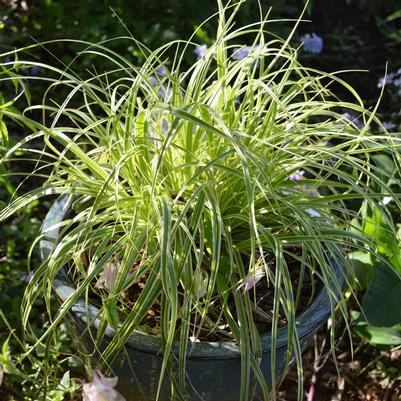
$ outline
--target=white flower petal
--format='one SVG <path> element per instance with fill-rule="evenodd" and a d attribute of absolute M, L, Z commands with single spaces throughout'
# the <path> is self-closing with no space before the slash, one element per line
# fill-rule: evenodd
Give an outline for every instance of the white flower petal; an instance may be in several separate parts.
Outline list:
<path fill-rule="evenodd" d="M 93 378 L 93 382 L 83 384 L 83 393 L 84 401 L 125 401 L 125 398 L 114 389 L 118 381 L 118 377 L 108 378 L 103 375 L 98 369 L 94 370 Z"/>
<path fill-rule="evenodd" d="M 263 269 L 259 269 L 257 270 L 248 274 L 248 275 L 238 287 L 237 290 L 241 288 L 242 288 L 244 293 L 248 291 L 256 285 L 265 275 L 265 270 Z"/>
<path fill-rule="evenodd" d="M 110 261 L 105 264 L 103 272 L 102 272 L 97 281 L 96 286 L 96 287 L 100 287 L 104 286 L 106 288 L 110 291 L 112 291 L 114 287 L 120 268 L 120 263 L 116 256 L 113 256 Z"/>
<path fill-rule="evenodd" d="M 93 384 L 98 387 L 108 387 L 113 388 L 117 385 L 118 377 L 110 378 L 103 376 L 101 372 L 97 369 L 95 369 L 94 372 L 93 380 Z"/>

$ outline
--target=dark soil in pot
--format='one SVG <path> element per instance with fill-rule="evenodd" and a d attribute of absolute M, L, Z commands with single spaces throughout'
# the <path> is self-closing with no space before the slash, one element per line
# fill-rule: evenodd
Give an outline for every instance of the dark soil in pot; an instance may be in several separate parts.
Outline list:
<path fill-rule="evenodd" d="M 316 294 L 322 287 L 321 283 L 308 270 L 305 272 L 300 265 L 300 250 L 297 248 L 292 248 L 290 252 L 285 255 L 285 260 L 289 271 L 294 293 L 298 293 L 298 299 L 296 303 L 296 316 L 300 315 L 312 302 Z M 259 333 L 268 333 L 271 327 L 275 291 L 273 285 L 264 276 L 254 287 L 249 290 L 250 299 L 254 307 L 253 318 L 257 329 Z M 202 327 L 195 341 L 209 341 L 232 340 L 233 338 L 229 327 L 222 313 L 222 305 L 220 299 L 216 299 L 210 306 L 211 319 L 217 316 L 222 316 L 218 323 L 219 329 L 216 330 L 217 322 L 215 327 L 211 330 L 207 327 Z M 150 309 L 140 325 L 140 329 L 149 334 L 160 336 L 161 301 L 159 297 Z M 145 274 L 122 294 L 121 293 L 124 303 L 124 307 L 128 309 L 134 305 L 146 283 L 148 275 Z M 99 307 L 103 304 L 98 290 L 92 287 L 90 294 L 92 302 Z M 288 323 L 282 306 L 280 305 L 278 320 L 279 327 L 283 327 Z M 236 309 L 234 297 L 230 292 L 227 303 L 232 314 L 236 319 Z M 121 309 L 120 314 L 121 321 L 124 321 L 126 317 L 125 312 Z M 177 321 L 177 332 L 179 332 L 180 324 L 180 320 Z M 232 291 L 244 291 L 240 288 L 236 288 Z M 201 322 L 199 317 L 194 324 Z M 132 269 L 134 270 L 138 267 L 134 265 Z M 182 296 L 178 298 L 182 302 Z"/>

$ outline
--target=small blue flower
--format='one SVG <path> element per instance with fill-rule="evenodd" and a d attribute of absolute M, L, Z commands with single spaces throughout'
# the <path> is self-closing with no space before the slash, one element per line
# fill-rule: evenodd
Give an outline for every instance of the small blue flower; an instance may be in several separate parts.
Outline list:
<path fill-rule="evenodd" d="M 24 75 L 29 76 L 37 76 L 41 69 L 41 67 L 37 66 L 32 66 L 34 67 L 24 69 L 21 71 Z"/>
<path fill-rule="evenodd" d="M 393 83 L 394 85 L 400 87 L 401 87 L 401 77 L 398 78 L 393 81 Z"/>
<path fill-rule="evenodd" d="M 385 76 L 380 77 L 377 84 L 377 87 L 380 88 L 387 84 L 393 84 L 397 86 L 400 86 L 401 82 L 401 76 L 399 79 L 395 79 L 396 75 L 397 77 L 398 72 L 396 73 L 392 72 L 394 73 L 390 73 Z"/>
<path fill-rule="evenodd" d="M 194 53 L 197 59 L 198 60 L 199 60 L 204 57 L 208 49 L 208 46 L 205 44 L 198 46 L 194 49 Z"/>
<path fill-rule="evenodd" d="M 387 131 L 391 131 L 398 126 L 394 123 L 390 121 L 391 122 L 384 122 L 382 123 L 382 127 L 379 128 L 380 131 L 383 132 L 386 130 Z"/>
<path fill-rule="evenodd" d="M 304 179 L 305 170 L 298 170 L 297 171 L 291 174 L 288 178 L 290 180 L 295 181 L 299 181 Z"/>
<path fill-rule="evenodd" d="M 380 77 L 377 83 L 377 88 L 382 88 L 386 83 L 386 78 L 384 77 Z"/>
<path fill-rule="evenodd" d="M 39 66 L 33 66 L 33 67 L 29 69 L 29 74 L 33 76 L 39 75 L 38 74 L 41 69 L 41 67 Z"/>
<path fill-rule="evenodd" d="M 156 71 L 159 74 L 163 76 L 166 76 L 167 74 L 167 73 L 164 67 L 161 66 L 157 68 Z"/>
<path fill-rule="evenodd" d="M 306 209 L 306 211 L 310 216 L 315 217 L 321 217 L 321 214 L 315 210 L 311 208 L 307 208 L 309 209 Z"/>
<path fill-rule="evenodd" d="M 250 52 L 251 48 L 251 47 L 246 46 L 235 51 L 231 56 L 233 60 L 238 61 L 242 60 L 248 56 Z"/>
<path fill-rule="evenodd" d="M 321 53 L 323 48 L 323 39 L 319 36 L 314 33 L 311 34 L 307 33 L 300 38 L 304 45 L 302 49 L 306 52 L 317 54 Z"/>
<path fill-rule="evenodd" d="M 348 120 L 352 123 L 356 125 L 359 128 L 363 128 L 363 125 L 358 118 L 354 116 L 347 112 L 343 113 L 342 112 L 341 116 Z"/>
<path fill-rule="evenodd" d="M 21 278 L 24 281 L 28 283 L 30 282 L 34 274 L 34 270 L 31 271 L 27 273 L 22 273 Z"/>

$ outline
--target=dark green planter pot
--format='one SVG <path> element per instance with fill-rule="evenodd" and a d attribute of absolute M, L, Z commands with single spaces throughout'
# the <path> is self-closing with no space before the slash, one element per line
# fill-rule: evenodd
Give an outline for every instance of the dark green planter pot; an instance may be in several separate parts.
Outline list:
<path fill-rule="evenodd" d="M 241 367 L 239 347 L 233 342 L 223 341 L 221 342 L 206 342 L 192 343 L 186 364 L 187 388 L 191 401 L 239 401 Z M 160 338 L 136 331 L 132 335 L 126 344 L 126 353 L 119 356 L 112 365 L 113 372 L 119 377 L 117 388 L 125 396 L 127 401 L 155 401 L 162 359 Z M 298 317 L 296 325 L 302 350 L 306 348 L 315 333 L 327 319 L 330 313 L 330 304 L 327 292 L 324 288 L 309 308 Z M 87 329 L 86 321 L 91 321 L 92 333 L 96 333 L 99 322 L 99 309 L 92 305 L 86 305 L 84 299 L 79 299 L 72 308 L 67 318 L 83 344 L 89 351 L 94 349 L 93 343 Z M 62 221 L 70 207 L 70 203 L 65 196 L 54 203 L 47 215 L 43 225 L 46 237 L 40 243 L 42 258 L 46 259 L 57 240 L 59 232 L 58 228 L 47 231 L 51 227 Z M 279 378 L 285 366 L 287 346 L 287 326 L 278 329 L 276 355 L 276 377 Z M 54 288 L 59 301 L 64 301 L 75 289 L 70 280 L 64 273 L 60 273 L 54 281 Z M 270 364 L 271 356 L 271 336 L 267 334 L 262 336 L 263 354 L 261 367 L 269 383 L 272 375 Z M 165 379 L 159 401 L 170 401 L 169 381 Z M 344 282 L 342 266 L 333 263 L 333 269 L 341 286 Z M 108 326 L 103 346 L 115 335 L 115 330 Z M 262 400 L 257 389 L 252 400 Z M 174 350 L 178 356 L 178 349 Z"/>

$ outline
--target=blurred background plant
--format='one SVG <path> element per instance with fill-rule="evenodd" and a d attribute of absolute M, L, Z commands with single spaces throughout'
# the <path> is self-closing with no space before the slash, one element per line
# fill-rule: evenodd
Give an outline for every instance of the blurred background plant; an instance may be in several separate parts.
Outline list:
<path fill-rule="evenodd" d="M 378 131 L 400 131 L 401 124 L 401 2 L 397 0 L 327 0 L 319 2 L 315 0 L 308 3 L 304 18 L 311 21 L 302 23 L 292 45 L 304 47 L 300 55 L 303 65 L 328 71 L 360 69 L 367 71 L 362 73 L 347 73 L 346 78 L 361 95 L 367 107 L 373 107 L 382 90 L 382 98 L 379 106 L 383 127 L 377 127 Z M 195 28 L 218 9 L 215 0 L 162 0 L 128 2 L 123 0 L 84 1 L 52 0 L 0 0 L 0 61 L 14 62 L 6 52 L 35 43 L 66 38 L 95 42 L 132 34 L 137 39 L 152 49 L 172 39 L 188 38 Z M 18 340 L 22 336 L 20 322 L 20 306 L 22 294 L 30 274 L 27 262 L 30 247 L 36 236 L 47 205 L 34 204 L 9 223 L 0 227 L 0 306 L 2 313 L 0 321 L 0 346 L 10 337 L 8 346 L 19 374 L 4 374 L 3 384 L 0 388 L 0 400 L 69 400 L 80 382 L 69 379 L 84 376 L 81 362 L 71 356 L 75 349 L 65 327 L 52 339 L 52 350 L 57 349 L 61 354 L 39 349 L 27 359 L 21 360 L 18 356 L 25 351 Z M 358 314 L 358 304 L 349 306 L 354 310 L 354 331 L 361 341 L 356 347 L 376 355 L 372 360 L 372 370 L 365 368 L 358 371 L 370 380 L 378 372 L 379 381 L 392 389 L 400 387 L 400 372 L 392 356 L 401 345 L 401 322 L 384 329 L 372 324 Z M 42 47 L 40 52 L 35 49 L 32 58 L 39 62 L 51 62 L 52 58 L 61 60 L 68 65 L 79 46 L 66 41 Z M 304 0 L 271 0 L 268 5 L 272 7 L 270 18 L 297 19 L 305 4 Z M 12 175 L 19 165 L 13 164 L 0 171 L 0 207 L 14 194 L 17 183 Z M 356 262 L 364 266 L 355 292 L 370 287 L 375 261 L 365 256 L 357 255 Z M 143 62 L 139 48 L 122 40 L 110 42 L 111 49 L 128 57 L 137 65 Z M 243 6 L 235 23 L 243 25 L 259 19 L 260 9 L 258 2 L 251 0 Z M 195 40 L 201 45 L 210 45 L 215 33 L 213 24 L 204 24 L 198 30 Z M 27 81 L 23 96 L 28 104 L 31 97 L 42 99 L 44 88 L 32 79 Z M 269 30 L 284 38 L 294 24 L 290 21 L 270 24 Z M 17 87 L 12 92 L 0 82 L 0 105 L 16 96 L 22 89 Z M 48 324 L 44 316 L 44 305 L 37 303 L 37 321 L 31 323 L 38 331 Z M 25 135 L 19 127 L 7 122 L 10 145 Z M 80 58 L 73 68 L 85 71 L 93 70 L 90 57 Z M 39 68 L 34 69 L 27 65 L 23 74 L 33 77 L 42 72 Z M 34 248 L 30 263 L 32 270 L 39 261 Z M 187 54 L 185 61 L 189 66 L 196 60 L 196 55 Z M 394 218 L 401 224 L 400 210 L 393 208 Z M 401 239 L 400 235 L 390 241 L 398 249 Z M 108 66 L 106 60 L 104 65 L 96 65 L 97 70 L 106 70 Z M 348 399 L 363 400 L 366 394 L 360 394 Z M 347 116 L 355 123 L 360 116 Z M 22 153 L 20 163 L 27 163 Z M 4 133 L 5 126 L 0 121 L 0 126 Z M 43 383 L 48 383 L 48 388 L 44 390 Z M 338 395 L 338 388 L 331 393 Z"/>
<path fill-rule="evenodd" d="M 0 226 L 0 345 L 2 349 L 0 357 L 0 400 L 67 400 L 67 396 L 75 391 L 80 383 L 70 380 L 70 375 L 83 376 L 83 363 L 74 356 L 75 347 L 65 325 L 60 326 L 57 333 L 44 344 L 35 349 L 29 357 L 22 357 L 28 350 L 21 340 L 24 336 L 21 321 L 21 303 L 24 290 L 31 278 L 35 267 L 39 265 L 39 256 L 35 247 L 30 255 L 30 248 L 36 237 L 46 210 L 46 204 L 39 205 L 36 201 L 30 207 L 18 214 L 9 224 Z M 31 328 L 38 334 L 49 325 L 44 302 L 39 300 L 34 304 L 35 314 L 35 319 L 31 321 Z M 12 171 L 5 171 L 4 166 L 0 179 L 0 206 L 10 199 L 15 192 L 15 188 L 10 178 Z M 27 344 L 34 343 L 26 338 Z"/>

